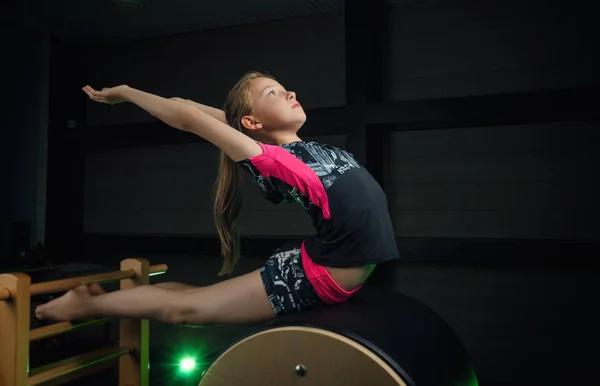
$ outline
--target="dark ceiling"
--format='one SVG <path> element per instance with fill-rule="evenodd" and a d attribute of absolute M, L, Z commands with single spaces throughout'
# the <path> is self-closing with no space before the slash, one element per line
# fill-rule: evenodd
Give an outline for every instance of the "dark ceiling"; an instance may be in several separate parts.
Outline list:
<path fill-rule="evenodd" d="M 181 33 L 290 18 L 326 13 L 343 11 L 345 0 L 262 0 L 258 1 L 240 0 L 219 0 L 215 1 L 197 0 L 122 0 L 121 6 L 111 7 L 110 0 L 20 0 L 16 6 L 15 21 L 29 29 L 48 31 L 54 35 L 78 39 L 107 41 L 151 38 Z M 137 1 L 143 2 L 143 8 L 137 8 L 133 3 Z"/>

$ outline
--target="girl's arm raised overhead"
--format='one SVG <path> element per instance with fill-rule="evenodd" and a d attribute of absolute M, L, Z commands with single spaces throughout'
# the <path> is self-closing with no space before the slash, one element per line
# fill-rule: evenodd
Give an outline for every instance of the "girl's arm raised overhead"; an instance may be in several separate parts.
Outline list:
<path fill-rule="evenodd" d="M 224 111 L 220 109 L 206 105 L 193 101 L 189 99 L 185 99 L 177 97 L 172 97 L 169 99 L 177 101 L 181 103 L 189 105 L 196 108 L 201 111 L 215 118 L 224 123 L 227 123 Z"/>
<path fill-rule="evenodd" d="M 262 153 L 261 147 L 249 137 L 217 119 L 190 105 L 155 95 L 123 85 L 115 87 L 102 89 L 100 92 L 88 86 L 82 88 L 92 100 L 102 103 L 113 104 L 127 101 L 133 103 L 159 119 L 168 125 L 180 130 L 196 134 L 217 146 L 235 162 L 256 156 Z"/>

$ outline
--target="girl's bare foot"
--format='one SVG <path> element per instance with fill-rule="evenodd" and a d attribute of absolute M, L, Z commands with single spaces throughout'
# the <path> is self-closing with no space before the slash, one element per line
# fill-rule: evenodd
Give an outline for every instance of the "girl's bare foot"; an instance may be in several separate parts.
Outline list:
<path fill-rule="evenodd" d="M 89 301 L 94 295 L 98 288 L 103 292 L 100 286 L 96 284 L 97 285 L 91 288 L 87 285 L 81 285 L 72 290 L 60 297 L 49 302 L 36 307 L 35 312 L 36 317 L 41 320 L 70 321 L 82 321 L 92 319 L 91 315 L 89 315 L 89 307 L 87 307 Z"/>
<path fill-rule="evenodd" d="M 89 283 L 88 286 L 89 292 L 93 295 L 101 295 L 106 293 L 106 291 L 97 283 Z"/>

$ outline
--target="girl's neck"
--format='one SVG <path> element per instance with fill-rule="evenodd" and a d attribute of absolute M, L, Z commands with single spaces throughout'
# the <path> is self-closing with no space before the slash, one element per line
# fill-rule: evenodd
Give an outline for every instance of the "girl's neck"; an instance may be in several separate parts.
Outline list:
<path fill-rule="evenodd" d="M 300 142 L 303 140 L 296 135 L 292 136 L 294 137 L 287 138 L 283 140 L 278 140 L 277 143 L 278 145 L 282 145 L 296 142 Z"/>
<path fill-rule="evenodd" d="M 272 136 L 268 138 L 266 138 L 265 142 L 277 145 L 282 145 L 291 143 L 296 142 L 301 142 L 302 140 L 294 133 L 278 133 L 278 135 Z"/>

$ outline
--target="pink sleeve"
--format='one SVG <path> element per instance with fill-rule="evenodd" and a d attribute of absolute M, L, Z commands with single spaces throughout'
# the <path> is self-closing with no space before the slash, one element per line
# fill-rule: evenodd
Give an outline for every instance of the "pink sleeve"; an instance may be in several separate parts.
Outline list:
<path fill-rule="evenodd" d="M 330 213 L 327 194 L 321 180 L 311 168 L 299 159 L 280 146 L 258 143 L 263 150 L 262 154 L 252 157 L 248 160 L 261 174 L 264 178 L 276 178 L 297 189 L 304 195 L 308 196 L 310 202 L 318 207 L 322 210 L 324 218 L 329 219 Z"/>

